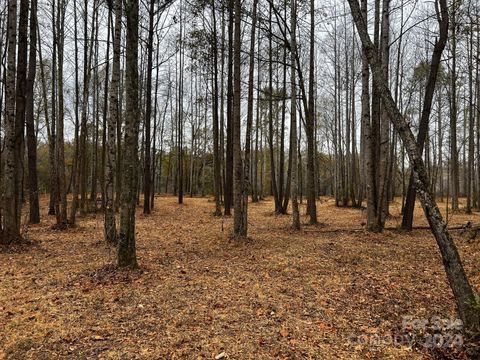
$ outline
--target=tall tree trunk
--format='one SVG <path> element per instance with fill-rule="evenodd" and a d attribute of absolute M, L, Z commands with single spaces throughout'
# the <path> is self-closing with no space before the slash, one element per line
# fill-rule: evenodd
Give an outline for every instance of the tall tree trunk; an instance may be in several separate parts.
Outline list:
<path fill-rule="evenodd" d="M 152 95 L 152 80 L 153 58 L 153 46 L 154 24 L 155 1 L 150 0 L 149 17 L 149 25 L 147 45 L 147 58 L 146 81 L 145 117 L 145 122 L 144 126 L 145 134 L 144 161 L 144 199 L 143 214 L 151 214 L 150 198 L 151 186 L 151 152 L 150 148 L 151 134 L 151 113 L 152 103 L 151 99 Z"/>
<path fill-rule="evenodd" d="M 290 112 L 291 122 L 290 140 L 291 174 L 291 183 L 290 194 L 292 202 L 292 225 L 294 229 L 300 229 L 300 223 L 299 208 L 297 196 L 298 190 L 298 179 L 297 152 L 297 110 L 296 99 L 297 95 L 296 90 L 296 70 L 295 63 L 296 41 L 296 31 L 297 7 L 296 0 L 292 0 L 291 3 L 291 108 Z"/>
<path fill-rule="evenodd" d="M 219 149 L 219 128 L 218 105 L 218 60 L 217 55 L 218 51 L 217 40 L 217 28 L 216 15 L 215 0 L 212 0 L 213 31 L 212 53 L 213 65 L 212 63 L 213 81 L 212 110 L 213 115 L 212 119 L 213 123 L 213 151 L 214 173 L 213 185 L 214 185 L 215 209 L 214 216 L 221 216 L 222 212 L 221 207 L 221 168 Z"/>
<path fill-rule="evenodd" d="M 7 41 L 8 45 L 7 54 L 7 62 L 5 108 L 6 113 L 5 118 L 5 132 L 4 143 L 5 147 L 4 154 L 5 158 L 4 177 L 4 206 L 2 236 L 0 238 L 1 244 L 8 244 L 16 241 L 20 239 L 20 219 L 18 216 L 18 198 L 17 194 L 18 190 L 18 159 L 16 159 L 16 134 L 17 136 L 15 106 L 16 96 L 15 90 L 16 80 L 16 52 L 17 30 L 17 0 L 8 0 L 8 34 Z M 27 25 L 25 19 L 25 26 Z"/>
<path fill-rule="evenodd" d="M 116 157 L 116 136 L 118 117 L 118 111 L 119 103 L 118 99 L 119 93 L 120 63 L 121 30 L 122 20 L 122 0 L 116 0 L 114 4 L 115 22 L 113 42 L 112 77 L 111 81 L 109 95 L 110 100 L 109 105 L 109 113 L 107 127 L 107 156 L 105 176 L 105 212 L 104 233 L 106 242 L 111 244 L 117 242 L 117 236 L 115 216 L 114 191 L 115 187 Z"/>
<path fill-rule="evenodd" d="M 24 163 L 24 133 L 25 121 L 26 99 L 25 94 L 27 82 L 27 63 L 28 53 L 27 49 L 28 43 L 28 20 L 29 0 L 20 0 L 20 11 L 18 17 L 18 34 L 17 73 L 15 89 L 16 93 L 15 110 L 15 161 L 16 159 L 15 174 L 16 182 L 15 186 L 16 202 L 16 214 L 18 227 L 21 223 L 21 214 L 23 199 Z"/>
<path fill-rule="evenodd" d="M 457 211 L 459 208 L 458 200 L 459 194 L 459 171 L 458 158 L 457 135 L 457 118 L 458 114 L 457 107 L 457 68 L 456 64 L 457 56 L 456 52 L 457 44 L 457 29 L 456 14 L 458 5 L 458 1 L 454 1 L 452 5 L 451 44 L 452 62 L 451 75 L 450 108 L 450 160 L 452 191 L 452 210 Z"/>
<path fill-rule="evenodd" d="M 184 63 L 184 46 L 183 10 L 183 6 L 180 2 L 180 34 L 179 69 L 178 103 L 177 120 L 178 120 L 177 129 L 177 158 L 178 192 L 178 203 L 183 204 L 184 181 L 184 173 L 183 148 L 183 128 L 184 122 L 183 115 L 183 93 L 184 71 L 183 67 Z"/>
<path fill-rule="evenodd" d="M 67 224 L 67 200 L 66 195 L 65 172 L 64 139 L 64 106 L 63 83 L 64 34 L 64 30 L 65 8 L 63 0 L 58 0 L 57 7 L 58 10 L 57 15 L 56 33 L 57 37 L 58 69 L 57 73 L 58 75 L 57 89 L 58 103 L 58 116 L 56 120 L 56 142 L 55 151 L 56 157 L 55 161 L 57 168 L 56 174 L 57 176 L 57 190 L 59 205 L 59 212 L 56 213 L 57 227 L 64 228 Z"/>
<path fill-rule="evenodd" d="M 474 180 L 474 158 L 475 154 L 474 135 L 474 106 L 473 83 L 473 75 L 474 71 L 473 64 L 473 29 L 474 27 L 473 20 L 470 16 L 470 27 L 468 53 L 469 53 L 468 66 L 468 92 L 469 90 L 468 99 L 469 102 L 468 107 L 468 122 L 469 126 L 468 133 L 468 153 L 467 176 L 467 183 L 466 194 L 467 198 L 466 211 L 470 215 L 472 211 Z"/>
<path fill-rule="evenodd" d="M 375 200 L 376 196 L 375 175 L 376 163 L 375 165 L 374 136 L 371 122 L 370 101 L 370 90 L 369 92 L 370 74 L 368 60 L 365 53 L 362 51 L 362 90 L 361 97 L 363 138 L 364 154 L 364 165 L 366 178 L 365 182 L 366 186 L 367 212 L 367 229 L 374 231 L 375 229 L 376 205 Z M 367 0 L 362 0 L 362 7 L 361 9 L 363 18 L 366 19 L 368 13 Z M 361 25 L 367 27 L 366 23 Z"/>
<path fill-rule="evenodd" d="M 233 137 L 232 139 L 233 131 L 233 111 L 232 107 L 233 103 L 233 57 L 234 17 L 234 0 L 228 0 L 228 43 L 227 84 L 227 120 L 226 131 L 227 135 L 226 144 L 226 163 L 225 174 L 224 197 L 224 215 L 231 215 L 231 207 L 233 191 Z"/>
<path fill-rule="evenodd" d="M 35 224 L 40 222 L 38 185 L 37 162 L 37 141 L 34 118 L 34 86 L 36 74 L 37 32 L 37 0 L 31 0 L 30 21 L 30 43 L 28 67 L 28 74 L 26 90 L 26 113 L 25 117 L 27 136 L 28 162 L 28 175 L 27 179 L 29 194 L 29 222 Z"/>
<path fill-rule="evenodd" d="M 384 227 L 386 218 L 388 214 L 388 192 L 390 180 L 388 175 L 389 163 L 389 158 L 390 138 L 390 128 L 388 116 L 381 101 L 380 103 L 380 112 L 378 141 L 377 142 L 379 159 L 378 162 L 379 167 L 378 172 L 377 215 L 376 226 L 378 231 L 382 231 Z M 380 57 L 383 71 L 383 78 L 388 80 L 389 76 L 389 63 L 390 41 L 390 4 L 391 0 L 382 0 L 382 17 L 380 37 L 381 36 L 378 56 Z"/>
<path fill-rule="evenodd" d="M 244 194 L 244 181 L 241 146 L 241 0 L 234 0 L 235 8 L 234 26 L 233 75 L 233 112 L 232 116 L 233 146 L 233 183 L 234 205 L 234 236 L 247 237 L 247 206 Z"/>
<path fill-rule="evenodd" d="M 40 69 L 40 73 L 42 92 L 42 105 L 44 110 L 44 114 L 46 126 L 48 143 L 49 169 L 49 188 L 50 194 L 48 215 L 55 215 L 55 193 L 56 195 L 55 186 L 55 163 L 54 159 L 55 155 L 55 129 L 50 118 L 48 108 L 48 102 L 47 87 L 45 75 L 45 65 L 43 61 L 42 53 L 41 38 L 42 37 L 38 36 L 38 52 Z M 37 33 L 39 32 L 38 23 L 37 24 Z"/>
<path fill-rule="evenodd" d="M 138 44 L 139 36 L 138 32 L 139 22 L 139 5 L 138 0 L 127 0 L 125 12 L 127 20 L 126 35 L 126 59 L 125 72 L 126 98 L 125 121 L 125 134 L 124 153 L 122 175 L 122 182 L 123 184 L 121 198 L 120 223 L 120 229 L 118 245 L 118 255 L 117 262 L 119 267 L 137 267 L 135 239 L 135 220 L 136 192 L 138 184 L 137 177 L 137 168 L 138 158 L 137 154 L 139 126 L 140 122 L 139 116 L 138 93 Z"/>
<path fill-rule="evenodd" d="M 315 180 L 315 140 L 314 136 L 315 122 L 315 103 L 314 94 L 315 72 L 315 46 L 315 10 L 314 8 L 315 4 L 314 0 L 310 0 L 310 48 L 309 81 L 309 94 L 308 111 L 306 115 L 306 128 L 305 126 L 307 141 L 307 210 L 310 220 L 309 219 L 310 224 L 317 224 Z"/>
<path fill-rule="evenodd" d="M 273 140 L 274 136 L 273 121 L 273 103 L 274 99 L 273 80 L 273 47 L 272 18 L 273 6 L 270 2 L 269 32 L 269 99 L 269 105 L 268 128 L 268 139 L 270 159 L 270 169 L 271 177 L 270 181 L 275 204 L 275 212 L 278 213 L 280 212 L 280 206 L 278 196 L 277 181 L 276 177 L 275 164 L 274 147 Z"/>

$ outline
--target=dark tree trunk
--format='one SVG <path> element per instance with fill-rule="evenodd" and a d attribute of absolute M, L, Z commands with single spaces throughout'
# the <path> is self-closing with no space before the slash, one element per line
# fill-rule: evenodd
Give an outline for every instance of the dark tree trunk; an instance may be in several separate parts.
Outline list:
<path fill-rule="evenodd" d="M 315 25 L 314 8 L 315 2 L 312 0 L 310 2 L 310 58 L 309 81 L 309 91 L 308 110 L 306 114 L 306 123 L 307 149 L 307 210 L 310 220 L 309 219 L 310 224 L 317 224 L 315 180 L 315 140 L 314 136 L 315 124 L 315 105 L 314 92 L 315 74 L 314 70 L 315 58 L 315 51 L 314 47 L 315 41 Z"/>
<path fill-rule="evenodd" d="M 139 5 L 138 0 L 127 0 L 125 12 L 127 20 L 126 35 L 126 56 L 125 75 L 126 97 L 125 122 L 125 137 L 122 179 L 123 184 L 121 198 L 120 223 L 120 229 L 118 245 L 118 255 L 117 262 L 119 267 L 137 267 L 135 239 L 135 218 L 136 196 L 138 181 L 137 168 L 138 158 L 137 154 L 138 146 L 138 138 L 140 119 L 139 120 L 138 87 L 138 49 Z"/>
<path fill-rule="evenodd" d="M 244 195 L 244 182 L 242 158 L 241 143 L 241 0 L 234 0 L 235 7 L 234 28 L 234 42 L 233 61 L 234 65 L 233 74 L 233 112 L 232 116 L 233 146 L 233 167 L 234 171 L 233 176 L 234 213 L 234 236 L 247 237 L 247 206 Z"/>
<path fill-rule="evenodd" d="M 212 97 L 213 127 L 213 151 L 214 173 L 214 186 L 215 208 L 214 216 L 221 216 L 222 212 L 221 207 L 221 168 L 219 149 L 219 128 L 218 105 L 218 60 L 217 55 L 218 51 L 217 40 L 217 29 L 215 0 L 212 0 L 213 31 L 212 56 L 213 62 L 212 66 L 213 78 L 213 93 Z"/>
<path fill-rule="evenodd" d="M 233 115 L 233 111 L 232 107 L 233 103 L 233 51 L 234 7 L 234 0 L 228 0 L 228 13 L 229 17 L 228 24 L 228 61 L 227 68 L 228 66 L 227 83 L 227 122 L 226 156 L 225 182 L 224 187 L 224 211 L 225 215 L 231 215 L 231 208 L 233 192 Z"/>
<path fill-rule="evenodd" d="M 36 75 L 37 31 L 37 0 L 31 0 L 30 21 L 30 45 L 28 67 L 28 74 L 26 90 L 26 124 L 27 138 L 28 160 L 28 175 L 27 179 L 29 194 L 29 222 L 35 224 L 40 222 L 38 185 L 37 162 L 37 142 L 34 118 L 34 84 Z"/>
<path fill-rule="evenodd" d="M 145 134 L 144 159 L 144 199 L 143 214 L 150 214 L 151 210 L 150 202 L 151 182 L 151 152 L 150 148 L 151 134 L 151 113 L 152 81 L 153 59 L 153 46 L 154 24 L 154 13 L 155 9 L 154 7 L 155 1 L 150 0 L 149 17 L 149 25 L 147 47 L 146 91 L 145 112 L 145 122 L 144 126 Z"/>

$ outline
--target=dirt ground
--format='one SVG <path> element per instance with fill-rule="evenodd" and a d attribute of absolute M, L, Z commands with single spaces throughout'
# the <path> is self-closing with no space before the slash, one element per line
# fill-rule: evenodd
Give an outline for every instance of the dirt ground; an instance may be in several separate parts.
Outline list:
<path fill-rule="evenodd" d="M 213 204 L 210 199 L 185 198 L 185 205 L 178 205 L 174 197 L 158 197 L 153 215 L 143 216 L 138 208 L 137 235 L 137 253 L 140 270 L 119 271 L 115 269 L 115 250 L 103 244 L 103 218 L 101 214 L 80 218 L 78 226 L 64 231 L 51 230 L 54 218 L 46 216 L 46 200 L 42 202 L 42 224 L 24 228 L 25 236 L 35 244 L 26 248 L 0 250 L 0 359 L 215 359 L 382 359 L 402 359 L 461 358 L 462 354 L 443 349 L 432 350 L 421 345 L 425 334 L 405 326 L 404 317 L 409 315 L 415 319 L 455 318 L 455 307 L 434 239 L 427 230 L 416 230 L 409 234 L 389 230 L 382 234 L 371 234 L 361 230 L 365 215 L 360 209 L 336 208 L 332 199 L 322 199 L 318 204 L 319 226 L 304 226 L 300 233 L 290 230 L 291 216 L 278 216 L 273 213 L 273 202 L 269 200 L 249 205 L 249 240 L 237 242 L 229 238 L 233 219 L 212 217 Z M 456 230 L 455 235 L 469 277 L 478 290 L 480 283 L 480 240 L 467 241 Z M 468 219 L 480 223 L 480 213 L 471 215 L 457 214 L 450 218 L 450 224 L 462 224 Z M 412 348 L 402 341 L 390 342 L 412 332 L 420 336 Z M 400 223 L 399 204 L 394 204 L 388 226 L 395 227 Z M 426 224 L 417 208 L 416 225 Z"/>

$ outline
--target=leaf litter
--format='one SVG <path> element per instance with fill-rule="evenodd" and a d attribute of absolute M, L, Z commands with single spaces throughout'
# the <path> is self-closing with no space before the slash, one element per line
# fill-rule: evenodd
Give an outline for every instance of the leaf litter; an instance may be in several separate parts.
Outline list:
<path fill-rule="evenodd" d="M 103 244 L 103 215 L 99 213 L 80 218 L 78 226 L 64 231 L 52 231 L 54 219 L 43 214 L 42 224 L 28 226 L 28 238 L 36 245 L 0 251 L 0 359 L 345 359 L 408 359 L 465 358 L 463 351 L 437 350 L 393 344 L 352 343 L 351 339 L 358 337 L 387 337 L 400 331 L 404 315 L 422 319 L 455 317 L 455 306 L 434 239 L 428 231 L 416 230 L 409 234 L 392 231 L 373 235 L 362 230 L 364 215 L 360 209 L 338 208 L 327 198 L 318 203 L 319 226 L 308 226 L 306 217 L 302 215 L 303 229 L 297 232 L 290 229 L 291 217 L 272 214 L 273 203 L 269 200 L 249 205 L 249 240 L 237 242 L 231 238 L 232 217 L 213 217 L 211 201 L 203 198 L 185 198 L 186 205 L 178 205 L 174 197 L 158 197 L 153 214 L 146 216 L 137 211 L 137 253 L 140 270 L 121 270 L 115 268 L 115 250 Z M 478 287 L 480 283 L 479 242 L 467 241 L 454 233 L 470 280 Z M 468 215 L 453 214 L 452 222 L 480 221 L 479 213 Z M 393 228 L 399 223 L 399 205 L 394 203 L 388 223 Z M 420 210 L 416 210 L 416 224 L 426 225 Z M 42 199 L 42 209 L 46 211 L 48 199 Z"/>

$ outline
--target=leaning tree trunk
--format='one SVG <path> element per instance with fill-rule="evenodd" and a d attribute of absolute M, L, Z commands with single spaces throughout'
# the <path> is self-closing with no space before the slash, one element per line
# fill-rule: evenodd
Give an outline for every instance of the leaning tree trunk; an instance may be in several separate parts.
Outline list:
<path fill-rule="evenodd" d="M 428 131 L 429 119 L 431 111 L 433 98 L 435 90 L 438 71 L 440 66 L 441 57 L 447 41 L 448 35 L 448 27 L 441 27 L 439 37 L 435 43 L 431 59 L 429 73 L 424 97 L 422 113 L 420 121 L 419 130 L 417 137 L 417 144 L 421 154 L 423 151 L 424 145 Z M 410 177 L 407 195 L 402 222 L 402 228 L 405 230 L 412 230 L 414 208 L 415 204 L 415 194 L 413 172 Z M 442 174 L 439 175 L 442 179 Z"/>
<path fill-rule="evenodd" d="M 363 17 L 357 0 L 348 0 L 351 8 L 356 27 L 362 42 L 363 48 L 371 69 L 375 76 L 374 86 L 378 88 L 383 104 L 388 115 L 404 144 L 415 175 L 415 186 L 425 214 L 440 251 L 448 280 L 453 292 L 456 302 L 459 315 L 463 322 L 467 332 L 476 333 L 480 330 L 480 314 L 478 310 L 477 297 L 467 278 L 456 246 L 429 188 L 429 181 L 424 162 L 410 127 L 408 123 L 399 110 L 392 96 L 387 83 L 384 78 L 382 66 L 375 54 L 375 49 L 370 39 L 366 26 L 366 19 Z M 448 28 L 448 11 L 446 0 L 439 0 L 441 11 L 440 15 L 439 26 Z"/>

